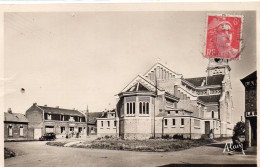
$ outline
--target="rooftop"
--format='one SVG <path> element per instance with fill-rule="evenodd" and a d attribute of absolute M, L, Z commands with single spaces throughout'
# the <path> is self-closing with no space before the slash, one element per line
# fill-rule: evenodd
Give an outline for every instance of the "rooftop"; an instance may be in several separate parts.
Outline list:
<path fill-rule="evenodd" d="M 24 114 L 18 113 L 12 113 L 4 112 L 4 121 L 9 122 L 20 122 L 27 123 L 29 122 L 25 116 Z"/>

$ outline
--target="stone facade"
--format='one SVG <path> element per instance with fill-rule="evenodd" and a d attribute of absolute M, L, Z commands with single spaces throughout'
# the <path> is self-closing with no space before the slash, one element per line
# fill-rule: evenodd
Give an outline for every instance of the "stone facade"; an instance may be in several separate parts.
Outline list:
<path fill-rule="evenodd" d="M 257 145 L 257 73 L 256 71 L 242 79 L 241 80 L 241 81 L 245 87 L 245 116 L 246 132 L 245 137 L 246 135 L 246 140 L 248 144 L 249 147 Z"/>
<path fill-rule="evenodd" d="M 230 68 L 225 60 L 218 61 L 214 59 L 210 59 L 207 77 L 185 78 L 180 74 L 174 72 L 165 66 L 159 63 L 155 64 L 150 70 L 143 75 L 139 75 L 118 94 L 119 98 L 117 106 L 117 110 L 119 121 L 119 136 L 126 139 L 147 139 L 153 137 L 161 137 L 167 135 L 172 136 L 177 135 L 181 135 L 185 138 L 199 138 L 204 134 L 213 137 L 228 136 L 232 136 L 232 112 L 233 108 L 231 90 L 231 86 L 229 74 Z"/>
<path fill-rule="evenodd" d="M 55 109 L 54 107 L 40 106 L 35 103 L 26 112 L 26 116 L 29 121 L 29 126 L 28 124 L 29 132 L 29 137 L 32 139 L 38 140 L 42 135 L 46 133 L 53 132 L 55 133 L 57 138 L 63 138 L 67 136 L 70 137 L 76 137 L 77 133 L 79 137 L 83 137 L 86 136 L 87 132 L 87 125 L 85 115 L 78 111 L 74 110 L 63 109 L 56 107 Z"/>

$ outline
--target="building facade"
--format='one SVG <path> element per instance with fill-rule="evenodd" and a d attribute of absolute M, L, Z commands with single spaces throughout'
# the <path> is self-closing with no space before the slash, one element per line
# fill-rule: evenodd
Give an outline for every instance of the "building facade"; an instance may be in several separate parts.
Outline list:
<path fill-rule="evenodd" d="M 257 144 L 257 72 L 255 71 L 241 80 L 245 88 L 245 118 L 246 130 L 245 134 L 246 138 L 245 139 L 247 142 L 249 147 L 258 145 Z"/>
<path fill-rule="evenodd" d="M 5 141 L 20 140 L 28 140 L 28 121 L 24 114 L 17 113 L 13 113 L 11 109 L 9 109 L 7 113 L 6 111 L 4 114 L 4 139 Z"/>
<path fill-rule="evenodd" d="M 40 106 L 35 103 L 26 111 L 26 116 L 29 122 L 29 134 L 30 138 L 38 140 L 43 134 L 53 132 L 55 133 L 57 138 L 60 138 L 68 136 L 69 137 L 76 137 L 78 134 L 78 137 L 83 137 L 87 135 L 87 127 L 86 118 L 84 114 L 76 110 L 64 109 L 57 107 Z"/>
<path fill-rule="evenodd" d="M 139 75 L 131 82 L 118 94 L 119 98 L 117 105 L 117 109 L 119 120 L 119 136 L 126 139 L 147 139 L 153 137 L 161 137 L 165 135 L 175 136 L 176 135 L 181 135 L 185 138 L 199 138 L 203 135 L 209 135 L 212 137 L 226 137 L 232 135 L 232 112 L 233 108 L 230 77 L 230 68 L 227 60 L 221 59 L 210 59 L 209 65 L 207 69 L 207 76 L 203 77 L 188 78 L 184 78 L 182 74 L 176 73 L 164 65 L 157 63 L 143 75 Z"/>
<path fill-rule="evenodd" d="M 108 111 L 104 113 L 103 114 L 100 118 L 97 118 L 97 131 L 98 137 L 111 136 L 118 136 L 119 129 L 118 127 L 118 123 L 119 121 L 117 116 L 116 115 L 116 110 L 114 109 L 115 110 Z"/>

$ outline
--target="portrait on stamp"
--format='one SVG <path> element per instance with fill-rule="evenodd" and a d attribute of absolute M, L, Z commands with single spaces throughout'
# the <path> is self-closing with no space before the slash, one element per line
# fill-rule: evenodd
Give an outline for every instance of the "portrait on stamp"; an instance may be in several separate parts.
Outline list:
<path fill-rule="evenodd" d="M 222 58 L 239 60 L 239 56 L 241 45 L 241 33 L 243 16 L 237 16 L 215 15 L 208 15 L 207 31 L 206 46 L 206 57 L 209 58 Z"/>

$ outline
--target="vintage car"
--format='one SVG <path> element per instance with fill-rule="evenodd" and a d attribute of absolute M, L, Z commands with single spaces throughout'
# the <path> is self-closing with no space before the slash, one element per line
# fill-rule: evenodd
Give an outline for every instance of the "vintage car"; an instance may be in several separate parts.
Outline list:
<path fill-rule="evenodd" d="M 39 138 L 40 141 L 49 140 L 55 140 L 56 138 L 56 134 L 54 133 L 47 133 L 45 134 Z"/>

